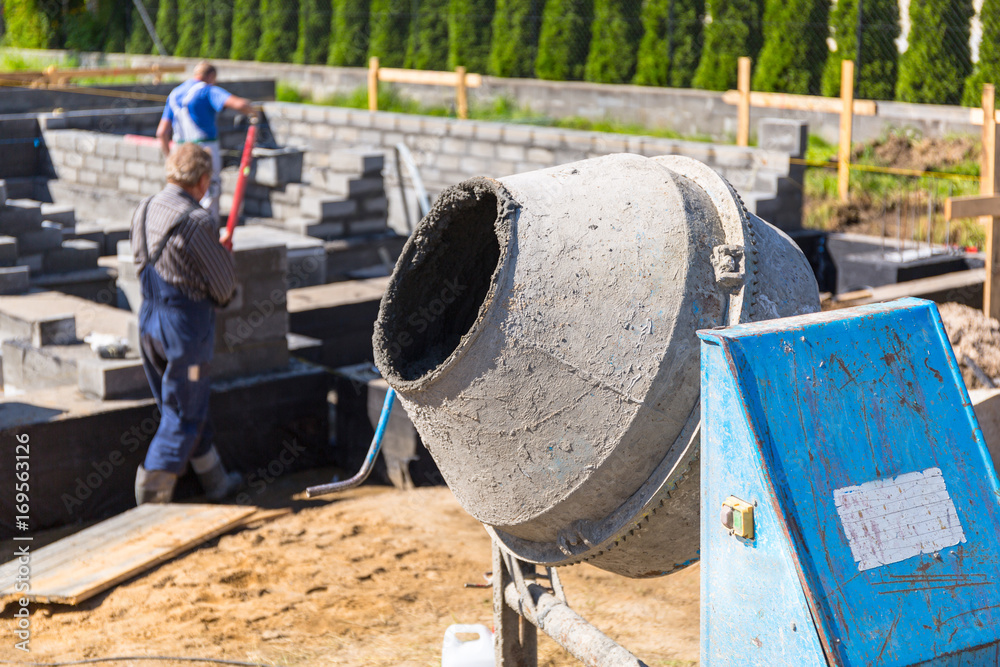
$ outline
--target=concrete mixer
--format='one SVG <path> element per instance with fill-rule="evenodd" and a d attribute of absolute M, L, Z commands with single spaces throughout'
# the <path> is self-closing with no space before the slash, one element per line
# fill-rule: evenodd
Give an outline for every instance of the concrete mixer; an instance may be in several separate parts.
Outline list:
<path fill-rule="evenodd" d="M 377 366 L 397 393 L 457 500 L 521 561 L 559 566 L 582 561 L 631 577 L 661 576 L 697 561 L 699 521 L 699 367 L 697 330 L 819 310 L 817 287 L 805 258 L 784 234 L 746 211 L 737 194 L 719 174 L 691 158 L 668 156 L 652 159 L 624 153 L 500 179 L 470 179 L 444 192 L 404 248 L 383 301 L 373 340 Z"/>
<path fill-rule="evenodd" d="M 912 300 L 819 314 L 817 288 L 804 257 L 785 235 L 745 210 L 736 192 L 718 174 L 690 158 L 614 155 L 502 179 L 471 179 L 444 192 L 404 248 L 382 303 L 374 337 L 375 362 L 401 401 L 458 501 L 492 533 L 496 665 L 503 667 L 537 666 L 536 626 L 589 666 L 645 664 L 574 613 L 567 603 L 556 566 L 585 562 L 630 577 L 659 576 L 702 560 L 702 665 L 1000 665 L 1000 587 L 994 569 L 1000 558 L 1000 485 L 934 304 Z"/>

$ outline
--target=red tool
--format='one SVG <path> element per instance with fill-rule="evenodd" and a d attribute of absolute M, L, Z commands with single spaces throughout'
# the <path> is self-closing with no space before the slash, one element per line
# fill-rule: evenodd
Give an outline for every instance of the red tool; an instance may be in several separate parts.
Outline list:
<path fill-rule="evenodd" d="M 247 133 L 236 184 L 227 225 L 227 239 L 224 245 L 228 250 L 232 250 L 232 236 L 241 210 L 247 180 L 250 170 L 250 163 L 257 132 L 258 119 L 253 117 Z"/>

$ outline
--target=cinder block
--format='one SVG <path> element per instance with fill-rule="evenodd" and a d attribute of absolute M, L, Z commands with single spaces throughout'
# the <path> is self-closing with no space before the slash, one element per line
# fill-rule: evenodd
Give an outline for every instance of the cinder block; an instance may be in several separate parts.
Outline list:
<path fill-rule="evenodd" d="M 255 158 L 250 179 L 252 182 L 270 187 L 280 187 L 287 184 L 301 181 L 303 164 L 303 151 L 292 148 L 269 149 L 263 148 L 255 148 L 253 152 Z"/>
<path fill-rule="evenodd" d="M 4 363 L 4 388 L 6 393 L 17 393 L 35 389 L 76 384 L 78 376 L 77 361 L 80 352 L 92 354 L 88 346 L 82 345 L 63 347 L 63 346 L 39 348 L 32 346 L 29 341 L 21 339 L 3 341 L 2 352 Z"/>
<path fill-rule="evenodd" d="M 24 199 L 6 200 L 6 206 L 0 210 L 0 234 L 16 236 L 27 232 L 40 230 L 42 221 L 41 204 L 36 201 Z"/>
<path fill-rule="evenodd" d="M 276 304 L 272 299 L 245 301 L 242 312 L 217 319 L 215 333 L 216 341 L 215 346 L 218 351 L 231 352 L 248 344 L 285 336 L 288 332 L 288 314 L 282 296 L 281 303 Z"/>
<path fill-rule="evenodd" d="M 71 230 L 75 227 L 76 221 L 75 210 L 73 206 L 59 204 L 41 203 L 41 213 L 43 221 L 49 221 L 62 225 L 64 231 Z"/>
<path fill-rule="evenodd" d="M 362 235 L 379 233 L 384 232 L 387 228 L 387 221 L 385 217 L 358 220 L 354 220 L 349 223 L 348 228 L 350 235 Z"/>
<path fill-rule="evenodd" d="M 758 128 L 758 148 L 786 153 L 794 157 L 804 157 L 808 142 L 808 123 L 800 120 L 766 118 L 759 121 Z"/>
<path fill-rule="evenodd" d="M 284 275 L 287 271 L 287 248 L 283 245 L 253 247 L 244 249 L 234 244 L 234 258 L 237 278 L 249 277 L 253 278 L 265 274 L 277 273 Z"/>
<path fill-rule="evenodd" d="M 92 241 L 75 239 L 62 242 L 61 247 L 50 250 L 43 254 L 43 271 L 53 273 L 62 273 L 96 267 L 101 251 L 97 244 Z"/>
<path fill-rule="evenodd" d="M 7 189 L 6 180 L 0 178 L 0 211 L 4 208 L 7 198 Z"/>
<path fill-rule="evenodd" d="M 231 352 L 216 353 L 210 365 L 210 371 L 213 379 L 223 379 L 237 377 L 251 376 L 286 368 L 290 358 L 286 337 L 278 339 L 249 343 Z"/>
<path fill-rule="evenodd" d="M 316 220 L 299 218 L 286 221 L 284 228 L 289 231 L 294 233 L 321 239 L 327 239 L 340 238 L 344 236 L 346 231 L 346 223 L 340 221 L 330 222 L 320 222 Z"/>
<path fill-rule="evenodd" d="M 94 358 L 79 360 L 77 364 L 79 390 L 87 396 L 104 400 L 147 398 L 152 396 L 140 359 L 128 359 L 110 360 Z"/>
<path fill-rule="evenodd" d="M 25 266 L 0 267 L 0 294 L 17 294 L 26 292 L 29 286 L 29 268 Z"/>
<path fill-rule="evenodd" d="M 63 233 L 62 226 L 56 223 L 50 222 L 43 222 L 40 230 L 25 233 L 17 237 L 19 251 L 25 254 L 30 254 L 43 253 L 54 248 L 59 248 L 63 240 Z"/>
<path fill-rule="evenodd" d="M 41 254 L 20 254 L 16 262 L 15 266 L 26 267 L 30 272 L 30 274 L 35 275 L 42 273 L 44 269 L 44 256 Z"/>
<path fill-rule="evenodd" d="M 310 337 L 292 333 L 287 333 L 286 338 L 290 355 L 308 362 L 316 364 L 322 364 L 323 345 L 321 340 Z"/>
<path fill-rule="evenodd" d="M 381 176 L 356 178 L 341 174 L 331 173 L 326 180 L 326 188 L 333 194 L 352 198 L 369 194 L 376 194 L 384 192 L 384 182 Z"/>
<path fill-rule="evenodd" d="M 330 168 L 338 172 L 354 175 L 371 175 L 380 173 L 384 166 L 384 154 L 376 151 L 361 149 L 339 149 L 331 152 L 330 157 Z"/>
<path fill-rule="evenodd" d="M 388 199 L 384 196 L 379 197 L 372 197 L 364 199 L 362 203 L 362 208 L 365 213 L 372 214 L 380 214 L 385 215 L 388 210 Z"/>
<path fill-rule="evenodd" d="M 15 237 L 7 236 L 0 236 L 0 267 L 10 267 L 16 264 L 18 252 L 17 249 L 17 241 Z"/>
<path fill-rule="evenodd" d="M 303 216 L 324 221 L 328 221 L 353 215 L 357 210 L 357 203 L 350 199 L 337 199 L 329 197 L 309 196 L 301 198 L 300 209 Z"/>

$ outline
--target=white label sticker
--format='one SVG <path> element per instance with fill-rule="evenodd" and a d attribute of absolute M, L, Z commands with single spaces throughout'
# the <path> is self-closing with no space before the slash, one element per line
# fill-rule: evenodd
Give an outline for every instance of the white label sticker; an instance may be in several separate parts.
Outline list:
<path fill-rule="evenodd" d="M 834 490 L 834 501 L 859 572 L 904 560 L 917 555 L 934 552 L 966 541 L 953 501 L 947 491 L 941 469 L 931 468 L 920 472 L 907 473 L 890 479 L 876 480 L 859 485 Z"/>

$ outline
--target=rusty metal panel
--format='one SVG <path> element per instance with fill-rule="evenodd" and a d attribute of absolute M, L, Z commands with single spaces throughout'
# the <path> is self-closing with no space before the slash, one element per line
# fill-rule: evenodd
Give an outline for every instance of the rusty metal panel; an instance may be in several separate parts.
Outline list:
<path fill-rule="evenodd" d="M 894 302 L 703 332 L 703 381 L 710 398 L 729 385 L 737 400 L 726 414 L 706 408 L 706 454 L 709 481 L 719 467 L 738 466 L 765 481 L 758 502 L 754 544 L 743 551 L 788 550 L 829 663 L 841 665 L 993 664 L 1000 639 L 1000 586 L 996 570 L 1000 557 L 1000 486 L 935 305 L 918 299 L 905 299 Z M 783 617 L 756 618 L 759 602 L 734 591 L 732 609 L 743 606 L 750 626 L 786 623 Z M 728 461 L 711 448 L 726 429 L 746 431 L 749 448 L 731 444 Z M 711 505 L 740 490 L 715 488 L 710 480 L 706 487 L 703 527 L 712 528 Z M 794 583 L 784 578 L 776 593 L 786 595 Z"/>

